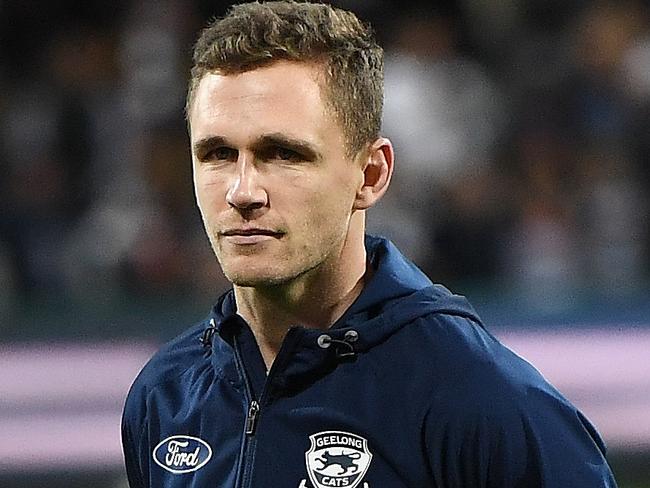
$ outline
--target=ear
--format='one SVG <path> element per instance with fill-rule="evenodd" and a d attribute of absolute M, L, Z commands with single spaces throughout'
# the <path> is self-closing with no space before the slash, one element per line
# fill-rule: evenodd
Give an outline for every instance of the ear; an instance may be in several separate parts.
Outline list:
<path fill-rule="evenodd" d="M 354 204 L 354 210 L 365 210 L 373 206 L 384 194 L 387 190 L 391 179 L 394 166 L 394 152 L 392 144 L 388 138 L 378 138 L 367 150 L 362 152 L 363 158 L 362 164 L 364 177 L 362 186 L 358 189 Z"/>

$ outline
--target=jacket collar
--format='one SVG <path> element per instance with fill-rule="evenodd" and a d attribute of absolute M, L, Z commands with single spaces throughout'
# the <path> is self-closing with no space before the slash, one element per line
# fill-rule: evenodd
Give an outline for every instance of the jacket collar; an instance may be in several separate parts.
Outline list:
<path fill-rule="evenodd" d="M 435 285 L 389 241 L 383 238 L 366 236 L 365 242 L 368 259 L 373 269 L 373 275 L 355 301 L 337 322 L 328 331 L 307 329 L 298 326 L 292 333 L 292 361 L 287 363 L 287 375 L 296 376 L 311 372 L 324 363 L 341 359 L 341 353 L 347 358 L 368 350 L 408 324 L 420 317 L 436 312 L 463 316 L 480 323 L 476 314 L 465 298 L 451 293 L 441 285 Z M 212 311 L 210 318 L 215 333 L 232 349 L 232 336 L 248 325 L 237 313 L 234 291 L 230 290 L 222 295 Z M 217 367 L 224 359 L 223 355 L 215 355 L 213 350 L 213 360 Z M 330 346 L 324 347 L 328 341 Z"/>

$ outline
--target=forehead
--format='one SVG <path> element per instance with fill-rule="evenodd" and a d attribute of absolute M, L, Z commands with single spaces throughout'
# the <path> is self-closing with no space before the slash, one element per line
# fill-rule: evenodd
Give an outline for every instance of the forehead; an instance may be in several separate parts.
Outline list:
<path fill-rule="evenodd" d="M 190 110 L 190 125 L 193 139 L 212 135 L 216 132 L 237 132 L 251 134 L 255 132 L 287 132 L 297 136 L 296 132 L 326 132 L 337 128 L 333 118 L 326 109 L 321 92 L 321 69 L 318 65 L 286 61 L 278 61 L 270 65 L 241 73 L 231 74 L 208 73 L 199 81 Z"/>

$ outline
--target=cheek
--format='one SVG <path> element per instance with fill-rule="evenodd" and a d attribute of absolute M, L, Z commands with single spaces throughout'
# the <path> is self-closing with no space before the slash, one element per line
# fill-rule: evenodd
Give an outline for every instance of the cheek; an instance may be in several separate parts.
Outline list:
<path fill-rule="evenodd" d="M 331 212 L 335 212 L 345 214 L 351 214 L 356 194 L 356 190 L 349 172 L 341 172 L 341 175 L 337 174 L 336 177 L 332 177 L 326 184 L 321 187 L 322 198 L 326 203 Z"/>
<path fill-rule="evenodd" d="M 319 185 L 312 193 L 312 197 L 309 201 L 305 202 L 305 208 L 309 210 L 305 214 L 305 222 L 307 226 L 312 227 L 313 233 L 322 235 L 327 234 L 340 234 L 347 226 L 352 210 L 355 192 L 348 186 L 343 186 L 341 181 L 330 181 L 325 184 Z"/>
<path fill-rule="evenodd" d="M 202 213 L 209 213 L 214 209 L 216 209 L 225 204 L 225 196 L 224 183 L 220 178 L 212 177 L 200 176 L 195 178 L 194 183 L 197 202 Z"/>

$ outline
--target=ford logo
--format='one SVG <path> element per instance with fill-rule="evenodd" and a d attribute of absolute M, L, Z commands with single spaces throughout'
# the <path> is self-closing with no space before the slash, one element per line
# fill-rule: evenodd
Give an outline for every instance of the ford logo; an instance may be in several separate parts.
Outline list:
<path fill-rule="evenodd" d="M 171 473 L 180 474 L 192 472 L 197 470 L 204 466 L 210 459 L 212 455 L 212 448 L 203 440 L 195 437 L 180 435 L 176 435 L 167 438 L 158 444 L 153 451 L 153 460 L 160 466 Z"/>

